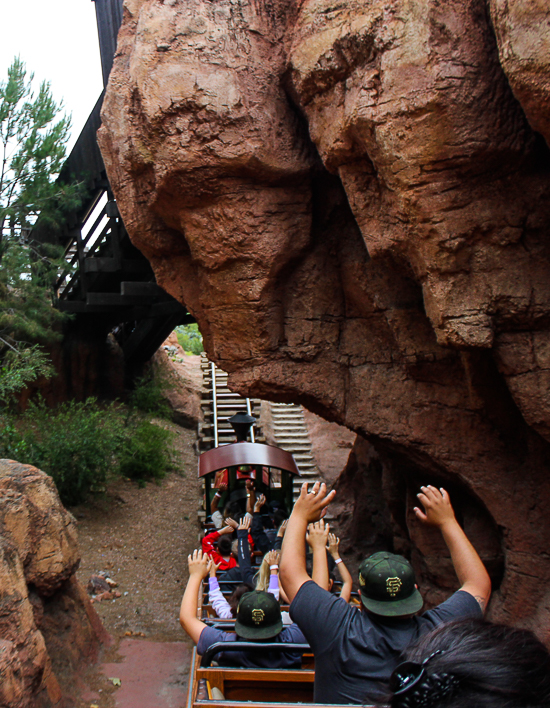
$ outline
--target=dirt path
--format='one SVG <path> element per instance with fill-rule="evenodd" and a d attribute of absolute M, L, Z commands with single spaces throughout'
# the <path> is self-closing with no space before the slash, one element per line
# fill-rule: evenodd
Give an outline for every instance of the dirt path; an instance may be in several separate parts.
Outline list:
<path fill-rule="evenodd" d="M 128 480 L 120 480 L 109 487 L 105 496 L 86 505 L 70 509 L 77 519 L 82 559 L 77 578 L 86 586 L 91 575 L 104 569 L 117 583 L 121 598 L 93 603 L 113 641 L 103 656 L 104 666 L 91 669 L 84 682 L 76 708 L 95 706 L 99 708 L 178 708 L 184 705 L 189 657 L 192 646 L 178 623 L 179 606 L 187 578 L 187 554 L 197 546 L 198 536 L 197 513 L 199 498 L 194 431 L 172 426 L 177 433 L 176 450 L 183 472 L 169 474 L 160 484 L 148 483 L 143 489 Z M 119 687 L 113 683 L 112 678 L 119 678 L 118 673 L 126 677 Z"/>

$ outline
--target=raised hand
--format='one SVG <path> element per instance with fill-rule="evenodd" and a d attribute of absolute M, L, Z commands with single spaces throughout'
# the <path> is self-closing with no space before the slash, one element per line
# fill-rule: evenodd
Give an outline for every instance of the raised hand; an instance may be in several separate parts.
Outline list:
<path fill-rule="evenodd" d="M 419 519 L 426 524 L 440 528 L 449 523 L 456 523 L 455 515 L 450 500 L 448 493 L 443 488 L 439 489 L 431 485 L 421 487 L 421 492 L 416 495 L 424 508 L 424 512 L 418 507 L 414 507 L 414 512 Z"/>
<path fill-rule="evenodd" d="M 273 565 L 278 565 L 280 556 L 279 552 L 275 550 L 272 550 L 267 553 L 265 557 L 266 561 L 270 566 Z"/>
<path fill-rule="evenodd" d="M 221 564 L 221 560 L 218 564 L 215 563 L 213 558 L 210 558 L 211 561 L 209 571 L 210 577 L 216 577 L 216 575 L 217 571 Z"/>
<path fill-rule="evenodd" d="M 339 547 L 340 539 L 333 533 L 329 533 L 328 538 L 328 550 L 332 557 L 335 559 L 340 557 L 339 552 Z"/>
<path fill-rule="evenodd" d="M 254 508 L 254 512 L 259 512 L 261 508 L 265 503 L 266 502 L 266 498 L 264 494 L 260 494 L 260 495 L 255 503 Z"/>
<path fill-rule="evenodd" d="M 189 576 L 198 576 L 202 579 L 208 575 L 212 561 L 208 555 L 200 550 L 194 550 L 194 552 L 188 556 Z"/>
<path fill-rule="evenodd" d="M 293 513 L 305 519 L 309 524 L 319 520 L 326 512 L 326 508 L 336 495 L 335 489 L 328 493 L 325 483 L 316 482 L 308 493 L 307 483 L 303 483 L 300 494 L 294 506 Z"/>
<path fill-rule="evenodd" d="M 238 527 L 239 530 L 250 530 L 251 520 L 250 516 L 243 516 Z"/>
<path fill-rule="evenodd" d="M 228 516 L 225 520 L 226 527 L 221 530 L 220 533 L 228 533 L 232 532 L 237 529 L 239 525 L 238 522 L 233 519 L 229 517 Z"/>
<path fill-rule="evenodd" d="M 320 521 L 310 524 L 307 531 L 306 539 L 312 550 L 316 548 L 325 548 L 327 543 L 330 528 L 328 523 L 326 523 L 321 519 Z"/>
<path fill-rule="evenodd" d="M 285 519 L 281 524 L 279 527 L 277 534 L 278 537 L 284 537 L 285 532 L 288 524 L 288 519 Z"/>

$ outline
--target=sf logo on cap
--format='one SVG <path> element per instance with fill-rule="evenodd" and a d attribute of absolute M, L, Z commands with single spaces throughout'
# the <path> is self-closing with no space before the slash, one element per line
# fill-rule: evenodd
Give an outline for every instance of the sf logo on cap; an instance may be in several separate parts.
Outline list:
<path fill-rule="evenodd" d="M 255 624 L 258 625 L 262 622 L 265 616 L 265 614 L 263 610 L 259 609 L 253 609 L 251 615 L 252 613 L 252 618 Z"/>
<path fill-rule="evenodd" d="M 402 580 L 398 577 L 391 577 L 386 579 L 386 589 L 389 595 L 393 597 L 398 593 L 402 585 Z"/>

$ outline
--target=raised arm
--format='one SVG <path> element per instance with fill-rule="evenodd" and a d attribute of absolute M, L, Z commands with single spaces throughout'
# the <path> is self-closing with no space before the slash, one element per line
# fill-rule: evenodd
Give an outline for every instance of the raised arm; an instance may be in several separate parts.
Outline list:
<path fill-rule="evenodd" d="M 231 608 L 220 589 L 216 574 L 220 564 L 215 564 L 213 560 L 209 569 L 209 603 L 219 618 L 231 618 L 232 616 Z"/>
<path fill-rule="evenodd" d="M 250 533 L 256 548 L 258 550 L 264 555 L 270 550 L 272 545 L 264 529 L 261 514 L 261 507 L 266 503 L 266 498 L 264 494 L 260 494 L 254 503 L 252 523 Z"/>
<path fill-rule="evenodd" d="M 279 527 L 275 541 L 274 546 L 274 550 L 280 551 L 281 549 L 284 536 L 288 522 L 288 519 L 285 519 Z"/>
<path fill-rule="evenodd" d="M 316 482 L 308 494 L 307 483 L 303 484 L 300 493 L 288 522 L 283 542 L 280 563 L 280 578 L 283 589 L 291 602 L 301 586 L 310 579 L 306 569 L 305 550 L 305 537 L 308 524 L 319 520 L 324 513 L 326 508 L 335 496 L 335 491 L 327 492 L 325 483 L 320 484 Z"/>
<path fill-rule="evenodd" d="M 241 520 L 237 530 L 238 546 L 238 554 L 239 566 L 241 570 L 242 578 L 243 582 L 253 586 L 254 571 L 251 564 L 250 549 L 248 537 L 251 521 L 250 517 L 244 516 Z"/>
<path fill-rule="evenodd" d="M 352 576 L 341 558 L 339 552 L 339 546 L 340 540 L 334 533 L 329 533 L 328 540 L 328 550 L 334 560 L 343 583 L 339 598 L 343 598 L 348 603 L 351 597 L 353 582 Z"/>
<path fill-rule="evenodd" d="M 192 554 L 188 556 L 189 574 L 189 579 L 182 599 L 179 618 L 181 625 L 193 641 L 197 644 L 201 634 L 206 624 L 197 618 L 197 613 L 199 601 L 199 594 L 201 587 L 202 580 L 208 575 L 211 562 L 210 558 L 200 550 L 195 550 Z"/>
<path fill-rule="evenodd" d="M 252 516 L 256 499 L 256 495 L 255 486 L 253 480 L 248 479 L 245 481 L 246 493 L 247 491 L 246 513 Z"/>
<path fill-rule="evenodd" d="M 237 526 L 236 522 L 229 518 L 225 520 L 227 525 L 218 531 L 214 531 L 203 537 L 201 544 L 203 553 L 210 555 L 217 553 L 216 543 L 220 536 L 228 533 L 232 533 Z"/>
<path fill-rule="evenodd" d="M 421 487 L 421 491 L 417 496 L 424 508 L 424 512 L 416 506 L 414 510 L 417 517 L 426 524 L 439 528 L 451 555 L 452 562 L 462 590 L 474 596 L 484 612 L 491 594 L 491 582 L 488 574 L 479 556 L 457 521 L 447 491 L 430 485 L 426 487 Z"/>
<path fill-rule="evenodd" d="M 218 510 L 219 502 L 224 492 L 227 491 L 227 484 L 222 483 L 216 491 L 212 499 L 211 504 L 211 514 Z"/>
<path fill-rule="evenodd" d="M 266 553 L 266 560 L 269 564 L 270 572 L 270 582 L 267 591 L 275 596 L 278 601 L 280 597 L 279 580 L 278 570 L 279 566 L 279 551 L 273 550 Z"/>
<path fill-rule="evenodd" d="M 325 590 L 330 590 L 330 582 L 326 552 L 326 548 L 330 527 L 322 520 L 309 525 L 306 539 L 308 544 L 312 550 L 313 557 L 312 580 Z"/>

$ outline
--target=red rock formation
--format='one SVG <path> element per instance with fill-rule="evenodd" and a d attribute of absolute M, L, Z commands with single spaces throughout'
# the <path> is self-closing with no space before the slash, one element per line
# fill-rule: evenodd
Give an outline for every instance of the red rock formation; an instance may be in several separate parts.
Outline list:
<path fill-rule="evenodd" d="M 249 395 L 304 403 L 312 410 L 363 435 L 387 472 L 379 484 L 372 463 L 359 465 L 354 484 L 367 490 L 381 487 L 391 512 L 396 546 L 409 547 L 427 585 L 449 583 L 439 550 L 417 527 L 406 506 L 420 483 L 447 484 L 491 566 L 498 587 L 491 616 L 538 628 L 550 623 L 550 562 L 542 551 L 550 542 L 546 505 L 550 497 L 550 408 L 547 402 L 550 305 L 550 159 L 547 145 L 532 129 L 545 130 L 544 90 L 548 80 L 548 54 L 525 41 L 519 25 L 541 4 L 491 2 L 491 18 L 483 0 L 396 0 L 334 5 L 326 0 L 251 2 L 246 0 L 190 1 L 127 0 L 117 54 L 104 105 L 100 142 L 121 212 L 133 242 L 149 257 L 161 286 L 188 305 L 199 321 L 208 355 L 230 373 L 230 385 Z M 535 66 L 536 82 L 525 79 Z"/>
<path fill-rule="evenodd" d="M 156 353 L 153 359 L 153 365 L 158 368 L 163 389 L 163 396 L 169 405 L 172 413 L 172 420 L 182 427 L 195 428 L 202 419 L 201 397 L 203 384 L 202 372 L 200 368 L 200 357 L 186 354 L 178 342 L 176 334 L 172 333 Z"/>
<path fill-rule="evenodd" d="M 0 635 L 2 639 L 0 657 L 0 704 L 9 708 L 49 708 L 63 705 L 63 696 L 60 684 L 69 684 L 79 666 L 94 659 L 100 643 L 107 636 L 85 592 L 77 582 L 74 574 L 80 560 L 73 518 L 62 506 L 51 478 L 36 468 L 7 460 L 0 460 L 0 606 Z"/>
<path fill-rule="evenodd" d="M 506 0 L 490 0 L 491 16 L 495 30 L 499 51 L 500 60 L 514 94 L 520 103 L 532 128 L 542 134 L 550 146 L 550 115 L 548 109 L 550 98 L 550 75 L 548 69 L 550 53 L 550 8 L 545 0 L 517 0 L 511 3 Z"/>
<path fill-rule="evenodd" d="M 356 440 L 356 436 L 346 428 L 327 421 L 304 409 L 304 420 L 311 445 L 311 452 L 317 468 L 321 477 L 327 484 L 332 486 L 337 480 L 343 469 L 348 465 L 350 453 Z"/>

